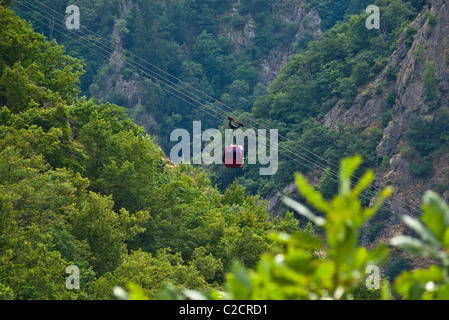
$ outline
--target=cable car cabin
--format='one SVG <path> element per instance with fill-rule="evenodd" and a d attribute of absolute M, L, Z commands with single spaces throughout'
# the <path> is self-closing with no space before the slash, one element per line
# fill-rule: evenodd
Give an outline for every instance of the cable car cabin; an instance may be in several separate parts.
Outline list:
<path fill-rule="evenodd" d="M 230 146 L 226 146 L 223 152 L 223 163 L 229 168 L 240 168 L 244 165 L 244 159 L 243 146 L 231 145 Z"/>

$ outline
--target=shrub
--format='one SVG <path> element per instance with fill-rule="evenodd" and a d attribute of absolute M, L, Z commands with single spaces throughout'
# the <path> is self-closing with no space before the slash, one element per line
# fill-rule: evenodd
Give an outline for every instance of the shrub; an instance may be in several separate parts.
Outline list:
<path fill-rule="evenodd" d="M 436 26 L 438 22 L 437 23 L 437 19 L 435 15 L 429 12 L 428 15 L 428 23 L 432 26 Z"/>
<path fill-rule="evenodd" d="M 385 221 L 389 219 L 392 216 L 393 212 L 389 209 L 386 207 L 382 207 L 379 211 L 377 215 L 376 214 L 377 219 L 381 221 Z"/>
<path fill-rule="evenodd" d="M 406 29 L 405 34 L 405 38 L 404 42 L 407 47 L 410 48 L 414 40 L 415 36 L 417 32 L 417 30 L 415 26 L 409 25 Z"/>
<path fill-rule="evenodd" d="M 390 160 L 388 156 L 384 156 L 382 160 L 382 162 L 380 168 L 381 171 L 384 171 L 389 162 L 389 160 Z"/>
<path fill-rule="evenodd" d="M 435 66 L 433 62 L 427 62 L 426 65 L 426 69 L 423 74 L 423 84 L 424 92 L 426 99 L 430 101 L 434 101 L 438 99 L 439 96 L 438 91 L 437 85 L 438 83 L 438 79 Z"/>
<path fill-rule="evenodd" d="M 382 114 L 381 124 L 382 128 L 386 128 L 391 120 L 392 120 L 392 112 L 390 109 Z"/>
<path fill-rule="evenodd" d="M 396 277 L 404 271 L 407 270 L 411 270 L 412 268 L 412 264 L 406 259 L 401 256 L 399 256 L 389 261 L 386 266 L 387 272 L 387 276 L 390 280 L 392 283 L 396 278 Z"/>
<path fill-rule="evenodd" d="M 371 225 L 370 230 L 367 236 L 368 240 L 371 242 L 372 242 L 379 236 L 382 231 L 384 227 L 384 224 L 380 222 L 376 222 Z"/>
<path fill-rule="evenodd" d="M 231 25 L 236 29 L 238 30 L 242 30 L 243 29 L 245 25 L 245 21 L 243 17 L 241 15 L 237 14 L 233 14 L 230 18 Z"/>
<path fill-rule="evenodd" d="M 383 91 L 383 89 L 382 84 L 379 83 L 376 87 L 375 93 L 376 95 L 380 95 Z"/>
<path fill-rule="evenodd" d="M 392 93 L 391 91 L 387 97 L 386 101 L 387 105 L 393 107 L 395 105 L 396 101 L 396 92 L 392 91 Z"/>
<path fill-rule="evenodd" d="M 392 81 L 396 81 L 397 77 L 396 68 L 394 66 L 390 65 L 389 65 L 386 72 L 386 76 L 387 80 Z"/>
<path fill-rule="evenodd" d="M 415 161 L 411 162 L 409 165 L 409 171 L 413 176 L 417 177 L 424 178 L 432 176 L 434 172 L 433 169 L 433 164 L 431 160 L 428 156 L 427 156 Z"/>

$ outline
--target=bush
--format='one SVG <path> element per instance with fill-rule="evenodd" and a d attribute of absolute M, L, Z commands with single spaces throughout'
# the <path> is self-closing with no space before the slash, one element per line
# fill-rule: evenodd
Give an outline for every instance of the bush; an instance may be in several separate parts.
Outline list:
<path fill-rule="evenodd" d="M 396 101 L 396 92 L 390 92 L 388 96 L 387 97 L 386 101 L 387 105 L 393 107 L 395 105 Z"/>
<path fill-rule="evenodd" d="M 409 171 L 413 176 L 417 177 L 424 178 L 432 176 L 434 172 L 433 169 L 433 164 L 431 160 L 428 156 L 427 156 L 415 161 L 411 162 L 409 165 Z"/>
<path fill-rule="evenodd" d="M 406 29 L 405 34 L 405 38 L 404 42 L 407 47 L 410 48 L 414 40 L 415 36 L 417 32 L 417 28 L 411 25 L 409 25 Z"/>
<path fill-rule="evenodd" d="M 428 23 L 432 26 L 436 26 L 438 22 L 437 23 L 437 19 L 435 15 L 429 12 L 428 15 Z"/>
<path fill-rule="evenodd" d="M 396 277 L 404 271 L 407 270 L 411 270 L 412 268 L 412 264 L 406 259 L 400 256 L 393 259 L 388 262 L 386 267 L 387 271 L 387 276 L 390 280 L 392 283 L 396 278 Z"/>
<path fill-rule="evenodd" d="M 396 68 L 394 66 L 390 65 L 389 65 L 386 72 L 386 76 L 387 80 L 392 81 L 396 81 L 397 77 Z"/>
<path fill-rule="evenodd" d="M 231 24 L 234 28 L 238 30 L 242 30 L 243 29 L 245 25 L 245 21 L 243 17 L 241 15 L 237 14 L 233 14 L 230 19 Z"/>
<path fill-rule="evenodd" d="M 385 207 L 382 207 L 379 211 L 376 217 L 377 217 L 377 219 L 381 221 L 385 221 L 389 219 L 392 216 L 393 212 L 389 209 Z"/>
<path fill-rule="evenodd" d="M 382 160 L 382 162 L 380 168 L 381 171 L 384 171 L 389 162 L 389 160 L 390 160 L 388 156 L 384 156 Z"/>
<path fill-rule="evenodd" d="M 376 87 L 375 93 L 376 95 L 380 95 L 383 91 L 383 89 L 382 84 L 379 83 Z"/>
<path fill-rule="evenodd" d="M 107 98 L 108 102 L 109 102 L 116 105 L 124 107 L 127 103 L 127 99 L 125 95 L 121 90 L 117 89 L 108 94 Z"/>
<path fill-rule="evenodd" d="M 382 128 L 386 128 L 392 119 L 392 112 L 390 109 L 382 114 L 381 124 Z"/>
<path fill-rule="evenodd" d="M 370 230 L 367 236 L 368 240 L 371 242 L 372 242 L 379 236 L 382 231 L 384 227 L 384 224 L 380 222 L 376 222 L 371 225 Z"/>
<path fill-rule="evenodd" d="M 434 101 L 438 99 L 439 96 L 438 91 L 437 85 L 438 83 L 438 79 L 435 66 L 433 62 L 427 62 L 426 65 L 426 69 L 423 74 L 423 84 L 424 92 L 426 99 L 430 101 Z"/>

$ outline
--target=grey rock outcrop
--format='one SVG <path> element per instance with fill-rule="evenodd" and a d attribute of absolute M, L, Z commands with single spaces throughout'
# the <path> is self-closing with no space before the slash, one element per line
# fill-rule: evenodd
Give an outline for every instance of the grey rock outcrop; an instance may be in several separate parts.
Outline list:
<path fill-rule="evenodd" d="M 397 79 L 386 86 L 386 69 L 369 85 L 362 89 L 363 92 L 359 94 L 350 108 L 346 109 L 342 102 L 338 102 L 326 115 L 322 121 L 323 125 L 334 128 L 338 128 L 339 124 L 364 128 L 378 127 L 382 120 L 382 115 L 387 111 L 391 112 L 392 117 L 376 150 L 379 165 L 383 159 L 388 159 L 387 165 L 382 168 L 377 167 L 375 185 L 380 188 L 390 184 L 396 191 L 389 205 L 394 214 L 386 223 L 386 227 L 380 238 L 389 239 L 403 229 L 400 217 L 403 213 L 418 217 L 423 194 L 428 190 L 435 190 L 438 184 L 447 178 L 449 170 L 448 152 L 444 151 L 433 157 L 434 170 L 435 174 L 430 178 L 418 178 L 411 175 L 408 168 L 410 160 L 404 155 L 404 149 L 408 146 L 405 133 L 412 122 L 418 117 L 423 117 L 432 120 L 441 108 L 448 105 L 449 84 L 447 75 L 449 70 L 449 44 L 447 37 L 449 30 L 449 3 L 444 0 L 432 0 L 413 24 L 417 29 L 417 33 L 413 42 L 409 48 L 405 43 L 403 36 L 398 43 L 396 50 L 387 63 L 397 69 Z M 423 91 L 422 76 L 426 66 L 426 61 L 434 61 L 437 71 L 440 96 L 439 100 L 432 104 L 427 101 Z M 388 106 L 386 102 L 387 97 L 390 92 L 396 92 L 396 101 L 393 107 Z M 434 27 L 430 25 L 427 18 L 427 9 L 437 17 L 437 23 Z M 374 91 L 378 84 L 385 86 L 382 94 L 376 95 Z M 445 200 L 449 201 L 449 190 L 442 193 Z M 423 48 L 424 52 L 418 55 L 417 50 Z"/>

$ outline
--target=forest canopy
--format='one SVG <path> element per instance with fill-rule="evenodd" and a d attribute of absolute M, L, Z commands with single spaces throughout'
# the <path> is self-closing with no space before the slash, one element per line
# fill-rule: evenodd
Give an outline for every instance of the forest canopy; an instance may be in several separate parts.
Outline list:
<path fill-rule="evenodd" d="M 330 10 L 335 1 L 311 0 L 305 3 L 327 17 L 321 41 L 302 41 L 296 55 L 268 87 L 260 82 L 258 61 L 288 39 L 281 36 L 287 26 L 267 15 L 274 1 L 245 1 L 240 4 L 240 13 L 253 15 L 258 37 L 244 50 L 238 53 L 224 34 L 218 34 L 217 16 L 224 15 L 232 6 L 232 1 L 166 1 L 167 8 L 157 1 L 136 1 L 141 10 L 132 10 L 127 18 L 119 19 L 118 1 L 78 1 L 74 2 L 89 10 L 84 18 L 88 26 L 106 37 L 112 29 L 121 34 L 124 47 L 215 98 L 236 106 L 241 114 L 258 119 L 266 127 L 276 128 L 289 139 L 280 145 L 292 149 L 299 144 L 341 169 L 338 182 L 325 169 L 318 186 L 311 187 L 304 178 L 310 169 L 302 163 L 281 159 L 279 173 L 273 178 L 259 178 L 257 166 L 230 173 L 222 167 L 205 168 L 186 165 L 172 165 L 165 155 L 168 144 L 167 132 L 194 119 L 221 125 L 164 93 L 155 81 L 143 81 L 143 104 L 131 105 L 120 91 L 111 91 L 102 101 L 97 97 L 114 71 L 106 60 L 84 51 L 71 40 L 54 35 L 46 37 L 46 23 L 31 25 L 7 8 L 13 1 L 0 1 L 0 209 L 0 299 L 115 299 L 114 288 L 123 287 L 149 299 L 185 298 L 186 288 L 206 298 L 263 299 L 391 299 L 391 292 L 406 299 L 441 299 L 449 297 L 448 259 L 449 209 L 437 194 L 430 192 L 425 195 L 422 219 L 404 218 L 404 224 L 415 233 L 396 237 L 391 244 L 420 257 L 436 259 L 437 263 L 428 268 L 411 271 L 407 261 L 397 259 L 390 263 L 388 275 L 382 275 L 380 288 L 368 292 L 364 286 L 367 266 L 386 264 L 389 252 L 385 243 L 369 249 L 359 243 L 363 224 L 392 214 L 382 204 L 392 191 L 387 187 L 374 206 L 362 191 L 370 190 L 376 160 L 374 151 L 382 136 L 385 124 L 365 130 L 350 127 L 338 130 L 323 127 L 319 119 L 339 101 L 349 108 L 361 87 L 387 66 L 387 60 L 401 34 L 414 37 L 410 23 L 422 9 L 423 1 L 376 0 L 385 17 L 381 30 L 368 33 L 364 25 L 367 15 L 361 12 L 367 1 L 346 1 L 335 11 Z M 442 110 L 433 124 L 425 119 L 417 119 L 406 133 L 409 145 L 416 150 L 417 175 L 430 173 L 426 161 L 429 154 L 448 141 L 447 110 Z M 294 179 L 299 189 L 293 200 L 287 198 L 281 217 L 270 215 L 265 197 L 278 191 Z M 437 99 L 435 67 L 428 63 L 423 81 L 426 98 L 430 101 Z M 130 115 L 142 112 L 156 116 L 155 136 L 134 123 Z M 79 290 L 66 290 L 67 266 L 79 267 L 82 285 Z M 221 17 L 241 29 L 243 16 Z M 367 236 L 375 240 L 381 229 L 375 223 Z M 355 188 L 350 188 L 353 173 L 362 177 Z M 123 78 L 134 78 L 134 70 L 124 69 Z M 388 68 L 386 77 L 391 80 L 396 76 L 394 68 Z M 67 1 L 51 2 L 56 7 L 65 8 Z"/>
<path fill-rule="evenodd" d="M 187 166 L 167 166 L 160 148 L 144 130 L 133 123 L 123 107 L 78 97 L 78 86 L 84 62 L 66 55 L 62 47 L 33 31 L 30 25 L 2 6 L 0 10 L 0 46 L 0 212 L 0 298 L 5 299 L 111 299 L 114 286 L 135 282 L 148 288 L 147 293 L 152 297 L 166 282 L 180 287 L 220 289 L 234 259 L 251 268 L 255 266 L 260 254 L 272 246 L 267 234 L 273 230 L 297 230 L 299 223 L 292 217 L 284 221 L 269 219 L 264 201 L 258 197 L 247 196 L 243 187 L 234 182 L 223 194 L 213 188 L 207 175 L 200 169 Z M 65 269 L 72 264 L 78 266 L 81 273 L 82 289 L 69 291 L 65 287 Z"/>

